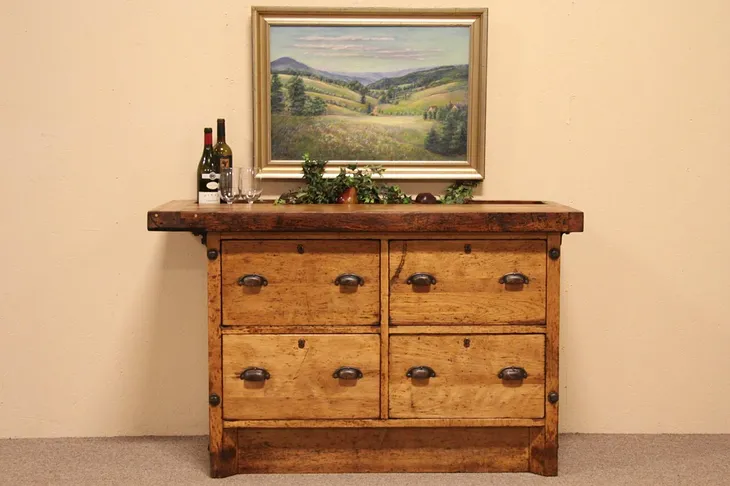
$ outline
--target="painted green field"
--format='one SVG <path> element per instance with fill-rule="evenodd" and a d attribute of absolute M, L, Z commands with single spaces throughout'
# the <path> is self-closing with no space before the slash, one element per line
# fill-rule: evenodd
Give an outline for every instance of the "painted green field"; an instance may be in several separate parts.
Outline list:
<path fill-rule="evenodd" d="M 345 87 L 321 81 L 307 77 L 302 77 L 307 94 L 314 95 L 323 94 L 356 102 L 358 105 L 363 106 L 360 102 L 361 98 L 360 94 Z M 293 75 L 280 74 L 279 76 L 285 87 Z M 366 95 L 366 103 L 371 103 L 373 106 L 377 104 L 377 99 Z"/>
<path fill-rule="evenodd" d="M 449 103 L 466 103 L 467 99 L 467 83 L 463 81 L 458 81 L 414 92 L 409 99 L 399 101 L 398 105 L 390 104 L 382 104 L 377 106 L 377 113 L 387 115 L 391 114 L 394 115 L 404 112 L 422 112 L 426 110 L 431 106 L 443 106 Z"/>
<path fill-rule="evenodd" d="M 312 157 L 330 160 L 438 160 L 455 159 L 430 152 L 424 148 L 424 138 L 435 122 L 424 120 L 420 117 L 391 117 L 327 115 L 316 117 L 301 117 L 273 114 L 272 119 L 272 158 L 282 160 L 300 159 L 304 153 L 309 153 Z"/>
<path fill-rule="evenodd" d="M 380 104 L 375 96 L 366 96 L 366 104 L 359 103 L 363 95 L 338 84 L 325 82 L 302 75 L 305 95 L 311 98 L 319 98 L 326 102 L 326 114 L 315 116 L 295 116 L 287 112 L 273 113 L 271 122 L 272 158 L 276 160 L 299 160 L 305 152 L 313 157 L 329 160 L 464 160 L 465 156 L 444 156 L 426 149 L 425 142 L 430 130 L 439 126 L 435 120 L 423 120 L 423 113 L 431 106 L 445 106 L 449 103 L 465 103 L 466 97 L 467 81 L 457 81 L 412 92 L 409 98 L 399 100 L 398 104 Z M 284 87 L 283 94 L 288 97 L 287 87 L 293 75 L 279 74 Z M 376 96 L 384 96 L 385 90 L 375 90 L 371 93 Z M 374 111 L 373 115 L 366 114 L 368 102 Z"/>
<path fill-rule="evenodd" d="M 326 102 L 330 104 L 336 104 L 343 107 L 348 108 L 357 112 L 365 109 L 365 105 L 359 103 L 348 99 L 339 97 L 306 91 L 307 95 L 320 98 Z"/>
<path fill-rule="evenodd" d="M 328 104 L 327 107 L 327 115 L 337 115 L 342 116 L 355 117 L 362 116 L 362 114 L 356 111 L 346 108 L 339 106 Z"/>

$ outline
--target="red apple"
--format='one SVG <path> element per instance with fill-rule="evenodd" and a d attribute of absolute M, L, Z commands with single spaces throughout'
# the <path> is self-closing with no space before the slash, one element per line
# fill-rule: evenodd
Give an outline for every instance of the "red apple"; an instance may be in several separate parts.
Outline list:
<path fill-rule="evenodd" d="M 352 187 L 348 187 L 337 199 L 337 203 L 342 204 L 357 204 L 358 202 L 357 193 L 356 188 Z"/>

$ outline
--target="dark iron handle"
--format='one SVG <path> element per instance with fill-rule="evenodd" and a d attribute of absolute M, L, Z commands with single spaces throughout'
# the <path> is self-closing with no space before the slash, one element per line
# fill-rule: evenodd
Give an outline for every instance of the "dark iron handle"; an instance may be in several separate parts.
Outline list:
<path fill-rule="evenodd" d="M 418 367 L 413 367 L 408 370 L 406 374 L 407 377 L 415 379 L 427 379 L 432 377 L 436 377 L 435 371 L 431 368 L 427 366 L 416 366 Z"/>
<path fill-rule="evenodd" d="M 238 279 L 238 284 L 242 286 L 251 287 L 260 287 L 268 285 L 268 280 L 261 275 L 255 274 L 248 274 L 243 276 Z"/>
<path fill-rule="evenodd" d="M 262 368 L 250 367 L 241 372 L 240 377 L 241 380 L 253 382 L 262 382 L 270 378 L 270 373 L 266 370 Z"/>
<path fill-rule="evenodd" d="M 353 274 L 341 274 L 334 280 L 334 284 L 340 286 L 338 285 L 354 287 L 360 285 L 358 286 L 363 286 L 365 282 L 363 278 L 357 275 Z"/>
<path fill-rule="evenodd" d="M 528 377 L 527 373 L 524 368 L 512 366 L 502 369 L 498 374 L 498 378 L 509 381 L 515 381 L 522 380 Z"/>
<path fill-rule="evenodd" d="M 333 378 L 347 380 L 355 380 L 359 379 L 363 377 L 363 373 L 357 368 L 351 367 L 339 367 L 333 374 Z"/>
<path fill-rule="evenodd" d="M 423 286 L 432 285 L 437 283 L 436 279 L 433 275 L 426 273 L 416 273 L 407 278 L 406 283 L 411 284 L 417 286 Z"/>
<path fill-rule="evenodd" d="M 501 284 L 511 285 L 522 284 L 529 284 L 529 279 L 526 275 L 516 272 L 512 272 L 500 277 L 499 282 Z"/>

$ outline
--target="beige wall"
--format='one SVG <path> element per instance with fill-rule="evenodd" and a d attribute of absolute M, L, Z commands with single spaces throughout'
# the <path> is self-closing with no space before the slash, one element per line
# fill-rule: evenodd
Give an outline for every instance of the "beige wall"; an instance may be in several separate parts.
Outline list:
<path fill-rule="evenodd" d="M 0 437 L 206 433 L 205 257 L 202 246 L 190 235 L 146 233 L 144 212 L 167 199 L 193 197 L 201 128 L 223 115 L 229 122 L 229 138 L 239 163 L 249 155 L 251 138 L 250 5 L 244 1 L 117 0 L 3 1 L 0 19 L 0 146 L 3 174 L 0 180 L 4 209 L 0 226 Z M 561 383 L 561 428 L 572 432 L 730 432 L 730 140 L 730 3 L 724 0 L 694 2 L 569 0 L 493 0 L 482 5 L 490 7 L 487 178 L 481 193 L 490 198 L 545 198 L 573 205 L 586 212 L 586 231 L 564 239 Z M 411 5 L 438 6 L 443 2 L 427 0 Z"/>

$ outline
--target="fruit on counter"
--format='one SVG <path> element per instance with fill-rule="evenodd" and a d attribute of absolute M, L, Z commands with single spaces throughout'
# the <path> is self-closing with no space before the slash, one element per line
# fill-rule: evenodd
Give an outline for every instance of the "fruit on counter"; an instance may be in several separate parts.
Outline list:
<path fill-rule="evenodd" d="M 358 204 L 357 190 L 353 187 L 349 187 L 343 191 L 341 195 L 337 199 L 337 203 L 342 204 Z"/>
<path fill-rule="evenodd" d="M 429 193 L 420 193 L 415 197 L 415 202 L 419 204 L 436 204 L 439 202 L 438 200 L 433 194 Z"/>

